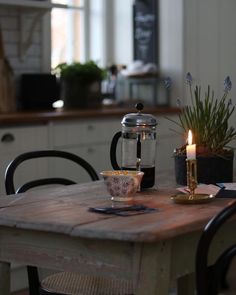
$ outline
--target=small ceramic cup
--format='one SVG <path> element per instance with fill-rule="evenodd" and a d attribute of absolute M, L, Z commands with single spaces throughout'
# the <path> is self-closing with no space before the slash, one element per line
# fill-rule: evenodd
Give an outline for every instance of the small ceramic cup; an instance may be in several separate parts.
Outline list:
<path fill-rule="evenodd" d="M 123 202 L 132 200 L 137 191 L 139 191 L 141 182 L 143 177 L 144 173 L 140 171 L 118 170 L 112 170 L 108 171 L 102 171 L 100 174 L 103 176 L 107 189 L 111 196 L 111 200 L 114 201 L 119 201 Z"/>

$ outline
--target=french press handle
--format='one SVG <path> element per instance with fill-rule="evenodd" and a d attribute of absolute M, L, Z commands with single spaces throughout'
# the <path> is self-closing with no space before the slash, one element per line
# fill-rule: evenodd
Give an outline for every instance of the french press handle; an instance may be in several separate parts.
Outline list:
<path fill-rule="evenodd" d="M 111 143 L 110 152 L 110 156 L 111 164 L 114 170 L 121 170 L 121 169 L 118 164 L 117 162 L 116 155 L 117 145 L 118 141 L 122 134 L 122 132 L 120 131 L 118 132 L 114 135 Z"/>

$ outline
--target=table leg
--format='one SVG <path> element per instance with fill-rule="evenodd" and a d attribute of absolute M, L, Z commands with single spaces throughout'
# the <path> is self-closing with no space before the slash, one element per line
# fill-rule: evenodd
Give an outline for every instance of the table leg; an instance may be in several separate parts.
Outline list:
<path fill-rule="evenodd" d="M 146 294 L 151 295 L 158 295 L 169 294 L 170 284 L 170 276 L 171 250 L 171 244 L 168 242 L 163 242 L 155 244 L 152 243 L 148 244 L 140 245 L 140 250 L 139 268 L 135 279 L 136 283 L 136 290 L 135 295 L 142 295 Z"/>
<path fill-rule="evenodd" d="M 1 262 L 0 260 L 0 294 L 9 295 L 10 295 L 10 264 L 5 262 Z"/>
<path fill-rule="evenodd" d="M 195 293 L 194 288 L 195 290 L 195 278 L 194 274 L 189 274 L 182 277 L 178 278 L 177 283 L 177 294 L 180 295 L 194 295 Z"/>

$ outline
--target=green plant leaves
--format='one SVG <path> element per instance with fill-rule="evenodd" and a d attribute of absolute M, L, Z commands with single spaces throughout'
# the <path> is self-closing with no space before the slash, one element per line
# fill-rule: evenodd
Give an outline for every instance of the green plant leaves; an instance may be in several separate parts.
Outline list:
<path fill-rule="evenodd" d="M 188 83 L 191 99 L 191 105 L 184 107 L 179 115 L 179 122 L 172 120 L 171 121 L 181 128 L 183 132 L 187 134 L 188 130 L 192 130 L 195 143 L 199 146 L 202 146 L 206 148 L 209 153 L 220 154 L 225 147 L 234 139 L 236 138 L 236 132 L 233 126 L 229 127 L 229 120 L 233 113 L 235 108 L 226 101 L 229 90 L 229 86 L 224 93 L 221 99 L 214 99 L 214 94 L 209 85 L 202 100 L 201 93 L 201 87 L 195 85 L 194 91 L 192 91 L 192 83 Z M 228 85 L 231 82 L 228 76 Z"/>
<path fill-rule="evenodd" d="M 102 69 L 93 61 L 89 61 L 83 64 L 78 62 L 76 62 L 69 64 L 63 63 L 58 65 L 54 70 L 54 72 L 58 74 L 61 78 L 69 80 L 75 79 L 84 83 L 98 80 L 102 80 L 105 76 L 106 75 L 106 71 Z"/>

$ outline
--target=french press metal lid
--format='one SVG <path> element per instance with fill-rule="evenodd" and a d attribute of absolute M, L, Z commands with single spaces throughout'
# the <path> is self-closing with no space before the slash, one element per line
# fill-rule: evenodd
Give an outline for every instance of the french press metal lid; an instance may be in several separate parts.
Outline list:
<path fill-rule="evenodd" d="M 142 103 L 138 103 L 137 105 L 136 103 L 136 109 L 139 111 L 136 113 L 132 113 L 126 114 L 123 118 L 121 122 L 122 125 L 130 127 L 141 126 L 147 126 L 145 127 L 151 126 L 155 126 L 157 125 L 157 121 L 155 117 L 153 115 L 149 114 L 141 113 L 144 107 Z"/>

